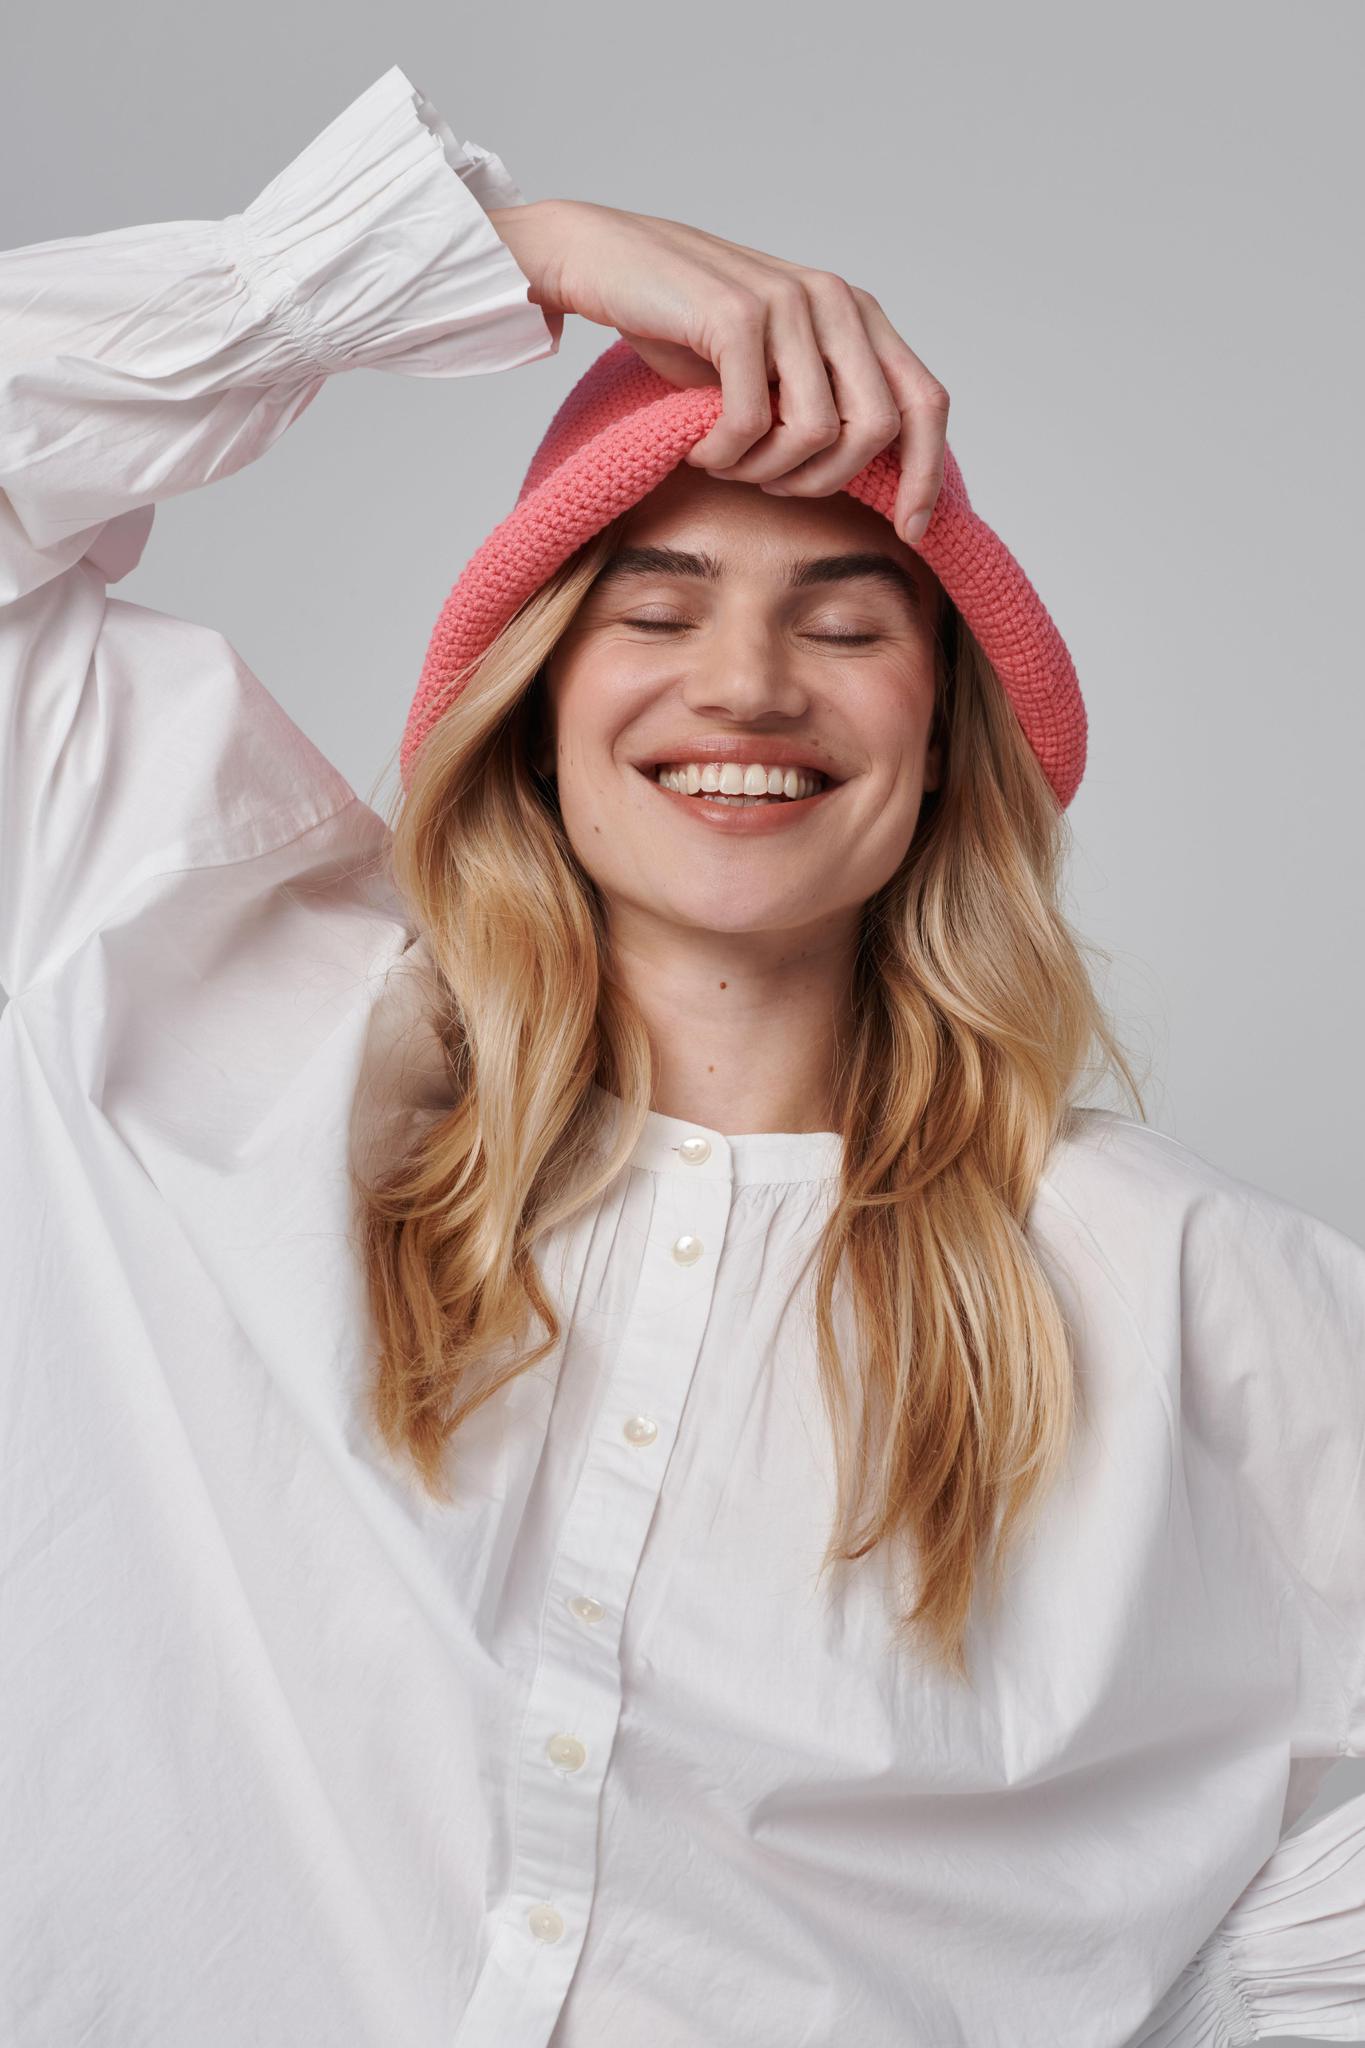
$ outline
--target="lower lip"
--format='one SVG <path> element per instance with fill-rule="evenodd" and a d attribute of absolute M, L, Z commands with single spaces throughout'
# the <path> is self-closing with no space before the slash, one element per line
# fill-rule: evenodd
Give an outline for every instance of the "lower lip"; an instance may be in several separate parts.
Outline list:
<path fill-rule="evenodd" d="M 827 782 L 820 790 L 807 797 L 746 805 L 707 802 L 699 795 L 685 795 L 657 781 L 653 776 L 643 773 L 642 778 L 664 799 L 711 830 L 725 834 L 763 834 L 790 828 L 814 813 L 841 785 Z"/>

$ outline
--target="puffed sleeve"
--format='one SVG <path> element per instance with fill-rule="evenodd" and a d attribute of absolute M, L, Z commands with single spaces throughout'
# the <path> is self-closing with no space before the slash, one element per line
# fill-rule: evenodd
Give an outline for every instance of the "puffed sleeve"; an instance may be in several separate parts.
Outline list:
<path fill-rule="evenodd" d="M 234 473 L 265 452 L 313 401 L 330 375 L 363 367 L 437 379 L 495 372 L 553 354 L 559 343 L 485 209 L 522 200 L 500 160 L 476 143 L 460 143 L 423 93 L 395 65 L 345 109 L 237 215 L 131 227 L 0 252 L 0 983 L 13 996 L 97 929 L 141 878 L 174 869 L 246 858 L 283 844 L 353 800 L 352 792 L 218 634 L 108 596 L 142 556 L 157 503 Z"/>
<path fill-rule="evenodd" d="M 1133 2048 L 1250 2048 L 1250 2044 L 1281 2039 L 1316 2041 L 1365 2041 L 1365 1797 L 1344 1800 L 1312 1824 L 1285 1838 L 1202 1946 Z"/>
<path fill-rule="evenodd" d="M 1219 1173 L 1191 1201 L 1182 1232 L 1181 1340 L 1182 1417 L 1186 1431 L 1258 1511 L 1299 1616 L 1300 1675 L 1296 1749 L 1300 1755 L 1329 1757 L 1365 1755 L 1365 1246 L 1279 1195 Z"/>
<path fill-rule="evenodd" d="M 1330 1224 L 1274 1194 L 1213 1169 L 1189 1207 L 1182 1235 L 1182 1407 L 1185 1426 L 1257 1506 L 1298 1616 L 1299 1690 L 1294 1753 L 1327 1761 L 1365 1755 L 1365 1248 Z M 1351 1798 L 1281 1841 L 1211 1932 L 1133 2048 L 1231 2048 L 1278 2039 L 1365 2041 L 1365 1796 Z"/>

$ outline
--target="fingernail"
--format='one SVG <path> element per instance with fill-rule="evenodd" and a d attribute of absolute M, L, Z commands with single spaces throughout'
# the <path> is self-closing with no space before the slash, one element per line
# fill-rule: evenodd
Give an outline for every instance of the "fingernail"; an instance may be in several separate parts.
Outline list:
<path fill-rule="evenodd" d="M 907 520 L 902 530 L 902 536 L 908 543 L 916 541 L 922 537 L 931 519 L 931 511 L 922 509 L 912 514 Z"/>

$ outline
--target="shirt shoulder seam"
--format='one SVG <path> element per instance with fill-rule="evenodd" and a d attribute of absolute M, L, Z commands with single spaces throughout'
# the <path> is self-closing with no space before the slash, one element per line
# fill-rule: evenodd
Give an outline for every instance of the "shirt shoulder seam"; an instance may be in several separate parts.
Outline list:
<path fill-rule="evenodd" d="M 1279 1562 L 1298 1612 L 1321 1644 L 1340 1688 L 1343 1718 L 1334 1753 L 1337 1757 L 1350 1756 L 1350 1731 L 1357 1690 L 1351 1673 L 1344 1669 L 1340 1649 L 1335 1645 L 1322 1619 L 1314 1612 L 1315 1604 L 1333 1613 L 1284 1552 L 1263 1505 L 1249 1487 L 1241 1495 L 1251 1506 L 1271 1552 Z M 1089 1225 L 1045 1167 L 1038 1185 L 1054 1203 L 1072 1219 L 1088 1257 L 1107 1282 L 1139 1344 L 1155 1385 L 1164 1392 L 1164 1383 L 1127 1292 Z M 1180 1145 L 1165 1133 L 1151 1131 L 1151 1127 L 1128 1118 L 1116 1117 L 1117 1121 Z M 1365 1684 L 1365 1660 L 1361 1661 L 1358 1677 Z M 1165 1402 L 1168 1418 L 1174 1423 L 1169 1401 Z"/>

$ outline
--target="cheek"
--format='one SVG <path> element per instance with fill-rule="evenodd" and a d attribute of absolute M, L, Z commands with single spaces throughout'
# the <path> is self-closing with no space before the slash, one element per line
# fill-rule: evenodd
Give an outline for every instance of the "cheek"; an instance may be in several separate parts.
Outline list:
<path fill-rule="evenodd" d="M 888 803 L 901 810 L 917 805 L 931 767 L 928 757 L 934 719 L 935 679 L 931 669 L 927 675 L 910 677 L 877 708 L 875 717 L 870 720 L 865 742 L 869 759 L 880 763 L 879 782 L 886 793 Z"/>
<path fill-rule="evenodd" d="M 572 659 L 547 671 L 546 697 L 560 778 L 589 779 L 598 784 L 606 784 L 620 756 L 622 739 L 647 702 L 647 693 L 637 673 L 622 661 L 609 659 L 602 650 L 585 650 Z"/>
<path fill-rule="evenodd" d="M 656 800 L 642 776 L 629 765 L 631 724 L 619 714 L 619 698 L 604 692 L 579 719 L 567 719 L 560 729 L 557 753 L 557 795 L 563 827 L 582 865 L 602 885 L 620 888 L 654 861 L 659 820 L 652 814 Z"/>

